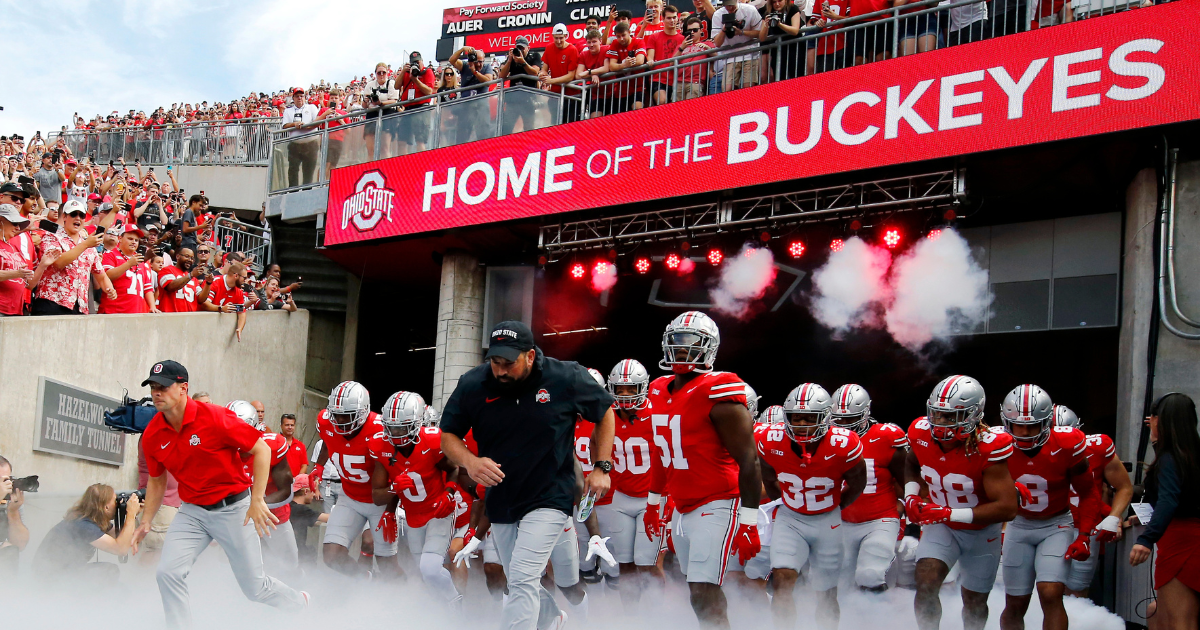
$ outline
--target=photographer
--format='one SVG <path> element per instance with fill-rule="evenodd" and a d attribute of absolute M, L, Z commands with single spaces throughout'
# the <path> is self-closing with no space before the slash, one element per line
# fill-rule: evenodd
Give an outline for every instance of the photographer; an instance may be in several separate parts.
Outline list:
<path fill-rule="evenodd" d="M 795 39 L 799 36 L 803 18 L 802 11 L 794 4 L 793 0 L 768 0 L 767 12 L 764 17 L 765 27 L 759 31 L 759 41 L 765 41 L 769 38 L 776 38 L 787 42 Z M 800 60 L 803 52 L 797 43 L 785 43 L 773 54 L 781 56 L 777 63 L 768 61 L 768 67 L 773 70 L 778 68 L 778 75 L 773 79 L 777 81 L 800 77 Z"/>
<path fill-rule="evenodd" d="M 696 59 L 690 59 L 688 63 L 693 63 L 680 69 L 678 79 L 675 85 L 676 100 L 684 100 L 699 97 L 704 95 L 708 77 L 708 63 L 695 63 Z M 684 29 L 685 39 L 676 50 L 676 56 L 682 56 L 712 50 L 712 42 L 708 38 L 708 32 L 705 21 L 693 14 L 685 22 Z"/>
<path fill-rule="evenodd" d="M 510 51 L 498 74 L 501 79 L 513 77 L 509 82 L 510 87 L 522 86 L 537 90 L 541 85 L 537 78 L 540 73 L 542 60 L 538 53 L 530 51 L 528 38 L 521 36 L 516 39 L 515 45 Z M 534 120 L 538 101 L 532 93 L 516 90 L 505 94 L 503 109 L 503 135 L 537 128 Z"/>
<path fill-rule="evenodd" d="M 716 47 L 729 49 L 737 47 L 754 48 L 758 46 L 759 31 L 762 26 L 762 19 L 754 5 L 741 3 L 736 0 L 723 0 L 722 5 L 713 15 L 711 33 Z M 757 85 L 759 81 L 759 60 L 757 52 L 714 62 L 714 75 L 710 82 L 709 94 Z"/>
<path fill-rule="evenodd" d="M 44 152 L 41 159 L 41 168 L 30 175 L 36 180 L 40 195 L 45 202 L 62 202 L 63 183 L 67 180 L 61 161 L 61 152 Z"/>
<path fill-rule="evenodd" d="M 0 505 L 4 508 L 5 518 L 0 519 L 0 577 L 15 577 L 17 569 L 19 553 L 29 542 L 29 532 L 22 519 L 23 515 L 24 492 L 14 487 L 11 463 L 0 455 Z"/>
<path fill-rule="evenodd" d="M 422 96 L 434 94 L 437 79 L 432 67 L 424 66 L 421 54 L 414 50 L 410 55 L 408 64 L 401 69 L 399 90 L 400 98 L 405 103 L 404 112 L 422 111 L 431 104 L 432 99 L 424 99 L 413 102 L 409 102 Z M 424 151 L 431 139 L 433 117 L 430 113 L 405 115 L 399 120 L 398 137 L 400 144 L 398 155 L 403 155 L 415 151 Z"/>
<path fill-rule="evenodd" d="M 254 305 L 253 310 L 285 310 L 289 312 L 294 312 L 297 310 L 292 293 L 284 294 L 280 293 L 279 280 L 273 277 L 268 277 L 263 289 L 264 298 L 257 301 Z"/>
<path fill-rule="evenodd" d="M 201 224 L 197 224 L 197 217 L 204 215 L 204 199 L 202 195 L 194 194 L 189 198 L 187 207 L 180 218 L 181 247 L 196 250 L 198 235 L 204 231 L 212 228 L 214 219 L 210 219 Z"/>
<path fill-rule="evenodd" d="M 135 551 L 134 534 L 137 528 L 136 518 L 142 509 L 137 494 L 130 494 L 125 505 L 126 517 L 120 532 L 116 532 L 113 522 L 118 510 L 118 499 L 113 487 L 103 484 L 90 485 L 77 503 L 69 510 L 64 518 L 49 531 L 39 546 L 33 560 L 33 569 L 39 577 L 51 579 L 78 579 L 90 581 L 92 586 L 112 585 L 118 578 L 120 573 L 117 564 L 105 562 L 91 562 L 96 549 L 121 557 Z"/>
<path fill-rule="evenodd" d="M 293 140 L 287 143 L 288 151 L 288 186 L 295 186 L 312 183 L 321 141 L 318 136 L 301 140 Z M 295 137 L 312 130 L 307 127 L 320 115 L 317 106 L 306 102 L 304 88 L 294 88 L 292 92 L 293 102 L 283 113 L 283 129 L 291 129 L 290 136 Z M 299 178 L 303 167 L 303 179 Z"/>
<path fill-rule="evenodd" d="M 486 92 L 484 88 L 472 90 L 464 89 L 458 95 L 459 102 L 453 109 L 456 119 L 457 144 L 464 144 L 472 140 L 486 138 L 492 136 L 491 115 L 488 99 L 482 97 L 466 104 L 461 100 Z M 460 72 L 459 87 L 466 88 L 487 83 L 495 78 L 484 65 L 483 53 L 469 46 L 464 46 L 450 56 L 448 63 Z"/>

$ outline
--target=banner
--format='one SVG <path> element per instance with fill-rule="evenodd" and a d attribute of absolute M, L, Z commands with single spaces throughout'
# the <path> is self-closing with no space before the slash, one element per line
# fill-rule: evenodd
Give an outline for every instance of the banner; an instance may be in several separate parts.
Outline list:
<path fill-rule="evenodd" d="M 120 466 L 124 463 L 125 434 L 108 430 L 104 424 L 103 413 L 120 407 L 120 402 L 46 377 L 39 377 L 38 412 L 36 427 L 34 450 Z"/>
<path fill-rule="evenodd" d="M 581 210 L 634 203 L 756 185 L 1200 119 L 1200 0 L 1182 1 L 771 84 L 337 169 L 330 176 L 325 246 Z"/>

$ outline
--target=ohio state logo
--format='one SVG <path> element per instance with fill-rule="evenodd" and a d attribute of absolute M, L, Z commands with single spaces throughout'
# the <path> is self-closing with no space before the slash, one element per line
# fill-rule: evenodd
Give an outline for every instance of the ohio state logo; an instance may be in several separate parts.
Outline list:
<path fill-rule="evenodd" d="M 355 228 L 362 232 L 372 231 L 385 216 L 390 223 L 395 193 L 386 187 L 385 177 L 378 171 L 370 171 L 362 175 L 356 186 L 356 192 L 343 202 L 341 229 L 346 229 L 349 223 L 353 223 Z"/>
<path fill-rule="evenodd" d="M 546 403 L 550 401 L 550 396 L 549 392 L 545 389 L 540 389 L 535 396 L 535 400 L 540 403 Z"/>

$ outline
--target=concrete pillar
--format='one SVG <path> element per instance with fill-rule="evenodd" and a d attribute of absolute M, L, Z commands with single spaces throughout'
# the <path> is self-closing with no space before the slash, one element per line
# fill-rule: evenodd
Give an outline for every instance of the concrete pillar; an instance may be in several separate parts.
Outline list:
<path fill-rule="evenodd" d="M 482 327 L 485 280 L 485 271 L 476 258 L 468 254 L 460 252 L 446 252 L 442 264 L 436 342 L 432 404 L 440 410 L 455 388 L 461 375 L 482 362 Z"/>
<path fill-rule="evenodd" d="M 1135 457 L 1142 422 L 1147 374 L 1147 339 L 1150 331 L 1156 274 L 1152 253 L 1154 232 L 1158 227 L 1156 222 L 1157 192 L 1155 168 L 1147 168 L 1137 174 L 1127 190 L 1122 270 L 1122 294 L 1119 344 L 1118 389 L 1115 444 L 1122 461 L 1132 461 Z"/>
<path fill-rule="evenodd" d="M 1180 312 L 1194 321 L 1200 320 L 1200 243 L 1196 237 L 1200 230 L 1200 161 L 1179 162 L 1177 169 L 1174 255 L 1175 271 L 1175 292 Z M 1200 340 L 1187 340 L 1174 335 L 1165 326 L 1160 329 L 1153 393 L 1155 397 L 1172 392 L 1179 392 L 1189 395 L 1196 401 L 1200 401 Z M 1176 328 L 1187 333 L 1198 333 L 1200 329 L 1187 325 L 1174 314 L 1168 301 L 1169 319 Z"/>
<path fill-rule="evenodd" d="M 361 282 L 354 274 L 347 273 L 347 296 L 342 354 L 341 381 L 355 380 L 356 368 L 356 355 L 358 339 L 358 322 Z"/>

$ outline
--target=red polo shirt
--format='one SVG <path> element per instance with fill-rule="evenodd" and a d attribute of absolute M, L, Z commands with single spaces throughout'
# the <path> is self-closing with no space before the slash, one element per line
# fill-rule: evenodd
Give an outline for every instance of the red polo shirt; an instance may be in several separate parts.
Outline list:
<path fill-rule="evenodd" d="M 167 422 L 161 412 L 155 415 L 142 436 L 149 475 L 155 478 L 169 471 L 179 482 L 179 497 L 185 502 L 200 505 L 209 505 L 249 488 L 251 481 L 244 468 L 240 453 L 248 453 L 260 438 L 261 433 L 241 420 L 231 411 L 222 407 L 189 399 L 179 432 L 175 431 Z"/>
<path fill-rule="evenodd" d="M 299 475 L 305 464 L 308 464 L 308 454 L 305 445 L 298 439 L 293 438 L 286 457 L 293 477 Z"/>

